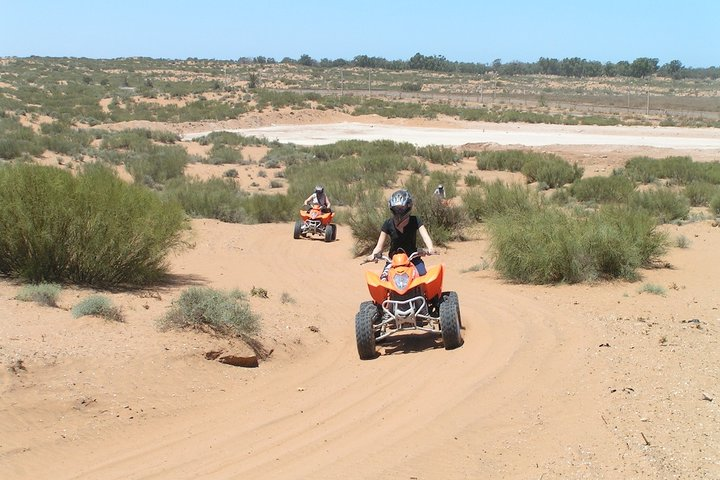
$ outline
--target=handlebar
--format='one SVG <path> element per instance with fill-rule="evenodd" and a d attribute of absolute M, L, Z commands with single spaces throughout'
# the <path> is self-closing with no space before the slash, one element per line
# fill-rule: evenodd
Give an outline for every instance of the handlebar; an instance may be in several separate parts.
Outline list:
<path fill-rule="evenodd" d="M 362 261 L 360 265 L 363 265 L 367 263 L 376 263 L 380 260 L 384 260 L 387 262 L 392 262 L 392 260 L 389 256 L 382 253 L 378 253 L 370 260 L 366 258 Z M 427 250 L 423 249 L 418 249 L 417 251 L 412 253 L 407 259 L 411 261 L 416 258 L 424 256 L 428 256 L 432 255 Z"/>

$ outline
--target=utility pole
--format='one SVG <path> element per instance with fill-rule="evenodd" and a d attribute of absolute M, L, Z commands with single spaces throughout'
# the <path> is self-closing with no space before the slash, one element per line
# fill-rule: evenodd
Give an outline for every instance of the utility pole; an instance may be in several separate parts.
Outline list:
<path fill-rule="evenodd" d="M 368 71 L 368 94 L 370 94 L 371 88 L 371 73 L 372 72 Z"/>
<path fill-rule="evenodd" d="M 342 97 L 344 93 L 344 73 L 345 72 L 341 71 L 341 92 L 340 96 Z"/>
<path fill-rule="evenodd" d="M 649 115 L 650 98 L 649 93 L 649 86 L 646 91 L 647 93 L 647 98 L 646 111 L 646 115 Z"/>

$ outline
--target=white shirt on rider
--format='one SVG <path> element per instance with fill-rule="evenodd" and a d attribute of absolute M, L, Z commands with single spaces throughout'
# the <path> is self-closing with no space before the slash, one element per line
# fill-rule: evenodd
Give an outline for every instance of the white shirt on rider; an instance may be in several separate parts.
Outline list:
<path fill-rule="evenodd" d="M 319 195 L 315 192 L 309 197 L 308 197 L 310 201 L 305 203 L 307 203 L 310 205 L 316 204 L 327 207 L 329 203 L 326 195 L 323 193 Z"/>

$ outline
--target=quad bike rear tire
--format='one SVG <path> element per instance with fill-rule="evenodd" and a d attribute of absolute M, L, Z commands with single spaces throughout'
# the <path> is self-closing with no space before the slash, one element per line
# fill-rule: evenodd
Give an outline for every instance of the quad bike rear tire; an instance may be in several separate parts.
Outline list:
<path fill-rule="evenodd" d="M 333 228 L 332 241 L 334 241 L 336 240 L 337 232 L 337 225 L 333 224 L 332 225 Z"/>
<path fill-rule="evenodd" d="M 297 220 L 294 226 L 293 238 L 295 239 L 299 239 L 301 235 L 303 222 L 299 220 Z"/>
<path fill-rule="evenodd" d="M 447 351 L 460 347 L 463 343 L 461 332 L 461 321 L 459 305 L 459 300 L 456 292 L 444 292 L 441 301 L 439 308 L 440 320 L 440 324 L 444 347 Z"/>
<path fill-rule="evenodd" d="M 361 360 L 368 360 L 377 357 L 375 335 L 373 325 L 378 315 L 379 315 L 377 306 L 372 301 L 366 301 L 361 303 L 359 310 L 355 318 L 356 340 L 358 353 Z"/>
<path fill-rule="evenodd" d="M 334 240 L 335 234 L 335 228 L 333 224 L 328 224 L 325 229 L 325 242 L 330 242 Z"/>

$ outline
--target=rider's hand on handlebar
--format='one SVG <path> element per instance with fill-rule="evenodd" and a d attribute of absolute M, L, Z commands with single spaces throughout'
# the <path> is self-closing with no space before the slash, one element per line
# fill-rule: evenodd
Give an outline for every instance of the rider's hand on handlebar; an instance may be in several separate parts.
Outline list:
<path fill-rule="evenodd" d="M 377 261 L 382 259 L 383 258 L 383 254 L 381 253 L 375 253 L 369 255 L 366 260 L 369 262 L 377 262 Z"/>

